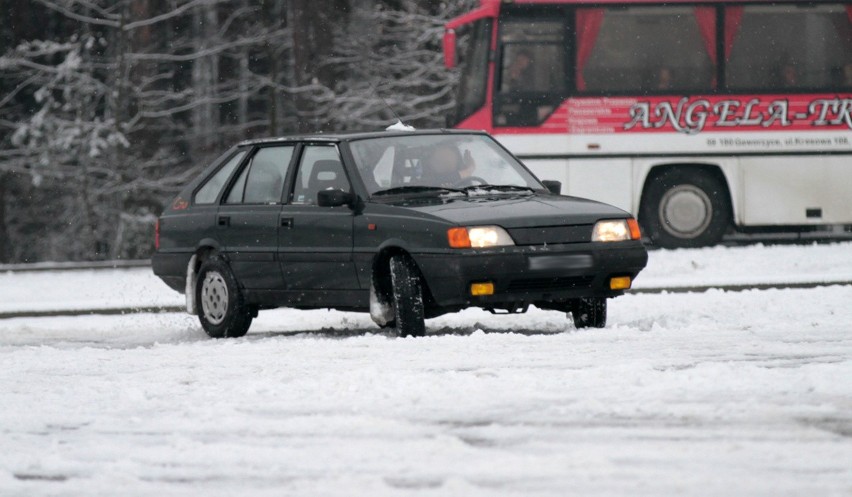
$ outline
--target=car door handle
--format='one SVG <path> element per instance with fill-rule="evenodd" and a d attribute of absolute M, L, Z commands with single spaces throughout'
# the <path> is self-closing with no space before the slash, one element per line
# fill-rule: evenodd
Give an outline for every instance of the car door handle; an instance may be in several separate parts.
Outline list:
<path fill-rule="evenodd" d="M 218 219 L 218 225 L 221 226 L 230 226 L 230 216 L 219 216 Z"/>
<path fill-rule="evenodd" d="M 280 221 L 280 226 L 288 229 L 293 227 L 294 222 L 293 218 L 281 218 Z"/>

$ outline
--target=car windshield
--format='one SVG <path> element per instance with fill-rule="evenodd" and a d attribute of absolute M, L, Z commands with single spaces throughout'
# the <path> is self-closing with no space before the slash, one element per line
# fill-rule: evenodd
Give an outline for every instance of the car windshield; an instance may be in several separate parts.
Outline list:
<path fill-rule="evenodd" d="M 502 193 L 513 194 L 543 189 L 542 185 L 510 155 L 488 136 L 477 134 L 441 134 L 429 135 L 418 134 L 407 136 L 395 136 L 352 141 L 350 147 L 360 174 L 371 195 L 396 195 L 418 193 L 467 195 Z"/>

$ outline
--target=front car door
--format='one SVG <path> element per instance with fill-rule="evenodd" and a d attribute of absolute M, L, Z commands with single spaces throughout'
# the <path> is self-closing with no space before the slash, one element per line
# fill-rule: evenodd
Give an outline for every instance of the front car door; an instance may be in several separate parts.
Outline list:
<path fill-rule="evenodd" d="M 294 156 L 295 147 L 291 145 L 278 145 L 258 148 L 233 180 L 230 188 L 225 195 L 216 216 L 216 228 L 219 232 L 220 251 L 225 254 L 236 277 L 246 289 L 283 289 L 284 281 L 277 259 L 278 251 L 278 234 L 285 184 Z"/>
<path fill-rule="evenodd" d="M 354 211 L 348 206 L 332 207 L 321 207 L 316 204 L 318 191 L 329 189 L 352 191 L 350 182 L 345 172 L 336 144 L 307 144 L 303 147 L 289 202 L 282 210 L 279 243 L 279 256 L 287 291 L 299 291 L 305 304 L 316 304 L 345 302 L 347 294 L 359 287 L 352 256 Z"/>

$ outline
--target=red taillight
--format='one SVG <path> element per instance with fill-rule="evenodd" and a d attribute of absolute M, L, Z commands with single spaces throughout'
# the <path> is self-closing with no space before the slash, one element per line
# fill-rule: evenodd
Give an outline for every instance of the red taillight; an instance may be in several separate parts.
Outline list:
<path fill-rule="evenodd" d="M 158 218 L 155 225 L 155 249 L 159 251 L 160 245 L 160 221 Z"/>

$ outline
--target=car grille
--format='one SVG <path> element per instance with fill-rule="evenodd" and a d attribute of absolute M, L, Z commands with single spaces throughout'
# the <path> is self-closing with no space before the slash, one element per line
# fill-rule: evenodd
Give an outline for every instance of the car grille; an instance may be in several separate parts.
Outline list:
<path fill-rule="evenodd" d="M 577 277 L 541 278 L 529 279 L 521 279 L 511 281 L 506 291 L 515 293 L 522 292 L 555 291 L 582 288 L 588 288 L 591 284 L 594 276 L 579 276 Z"/>
<path fill-rule="evenodd" d="M 583 243 L 590 242 L 593 229 L 593 225 L 575 225 L 571 226 L 558 226 L 523 228 L 518 228 L 507 230 L 517 245 L 533 245 L 556 244 Z"/>

